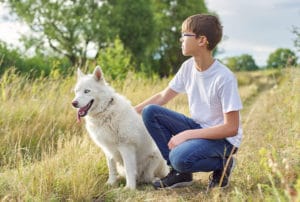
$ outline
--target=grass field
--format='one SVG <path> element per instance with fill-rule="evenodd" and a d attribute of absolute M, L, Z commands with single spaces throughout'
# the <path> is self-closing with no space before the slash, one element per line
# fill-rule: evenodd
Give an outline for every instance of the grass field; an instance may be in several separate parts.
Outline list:
<path fill-rule="evenodd" d="M 54 71 L 48 79 L 42 78 L 33 81 L 24 76 L 19 76 L 12 70 L 5 73 L 0 79 L 0 200 L 5 201 L 300 201 L 300 68 L 289 68 L 282 70 L 273 70 L 253 72 L 243 72 L 237 74 L 241 96 L 244 104 L 242 115 L 244 134 L 243 142 L 237 156 L 237 166 L 233 174 L 230 187 L 225 190 L 218 190 L 205 194 L 209 173 L 194 173 L 195 182 L 192 187 L 170 190 L 155 191 L 150 185 L 140 185 L 136 191 L 123 190 L 124 181 L 120 182 L 119 187 L 110 187 L 105 185 L 108 175 L 104 156 L 89 138 L 83 124 L 76 124 L 76 111 L 70 106 L 73 95 L 72 89 L 76 78 L 72 77 L 63 78 Z M 131 74 L 124 82 L 110 81 L 111 85 L 119 92 L 131 100 L 133 105 L 138 103 L 166 86 L 170 79 L 143 79 Z M 180 96 L 166 106 L 170 108 L 188 115 L 187 103 L 185 96 Z"/>

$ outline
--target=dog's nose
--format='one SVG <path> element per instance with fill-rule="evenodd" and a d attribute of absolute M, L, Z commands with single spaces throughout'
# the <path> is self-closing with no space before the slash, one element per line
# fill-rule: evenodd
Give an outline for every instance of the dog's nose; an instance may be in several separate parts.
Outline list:
<path fill-rule="evenodd" d="M 78 101 L 72 101 L 73 108 L 74 107 L 78 107 L 78 103 L 79 105 Z"/>

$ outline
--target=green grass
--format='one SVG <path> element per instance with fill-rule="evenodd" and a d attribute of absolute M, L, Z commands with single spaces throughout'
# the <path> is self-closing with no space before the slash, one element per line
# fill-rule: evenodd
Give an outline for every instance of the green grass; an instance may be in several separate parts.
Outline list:
<path fill-rule="evenodd" d="M 242 116 L 244 132 L 244 139 L 237 156 L 237 166 L 233 174 L 230 187 L 225 190 L 217 190 L 205 195 L 208 173 L 196 173 L 194 186 L 179 189 L 155 191 L 150 185 L 140 185 L 136 191 L 123 190 L 124 180 L 116 187 L 110 187 L 105 185 L 108 175 L 104 156 L 101 150 L 89 139 L 83 123 L 76 124 L 76 113 L 70 104 L 73 97 L 72 89 L 76 78 L 72 77 L 63 78 L 54 71 L 48 79 L 29 80 L 26 76 L 19 76 L 12 70 L 5 73 L 0 79 L 0 200 L 5 201 L 114 201 L 300 201 L 300 137 L 300 69 L 291 68 L 283 70 L 271 70 L 237 74 L 241 95 L 244 105 Z M 124 82 L 109 81 L 118 92 L 129 98 L 134 105 L 164 88 L 170 79 L 143 79 L 134 75 L 129 75 Z M 168 103 L 167 107 L 188 115 L 187 100 L 183 95 Z"/>

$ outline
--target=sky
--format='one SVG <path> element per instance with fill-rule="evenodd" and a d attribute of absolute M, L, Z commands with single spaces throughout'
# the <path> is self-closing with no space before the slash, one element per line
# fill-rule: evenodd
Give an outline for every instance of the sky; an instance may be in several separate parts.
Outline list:
<path fill-rule="evenodd" d="M 224 40 L 219 44 L 219 48 L 224 52 L 216 56 L 221 59 L 226 57 L 237 56 L 243 54 L 248 54 L 252 55 L 257 65 L 262 66 L 266 65 L 267 60 L 270 54 L 279 48 L 286 48 L 290 49 L 296 53 L 299 58 L 299 54 L 294 46 L 294 42 L 296 35 L 292 33 L 293 27 L 300 27 L 300 0 L 253 0 L 249 1 L 237 0 L 206 0 L 207 6 L 210 11 L 214 11 L 218 15 L 223 26 Z"/>
<path fill-rule="evenodd" d="M 257 0 L 246 1 L 240 0 L 205 0 L 207 6 L 210 11 L 214 11 L 218 15 L 223 26 L 223 30 L 224 38 L 218 47 L 221 51 L 216 57 L 220 59 L 233 56 L 238 56 L 244 54 L 248 54 L 253 57 L 257 65 L 262 66 L 266 65 L 267 60 L 270 54 L 279 48 L 288 48 L 295 52 L 300 59 L 300 53 L 297 52 L 293 42 L 296 37 L 292 32 L 293 27 L 300 27 L 300 0 L 265 0 L 267 1 Z M 29 34 L 30 32 L 29 28 L 25 25 L 11 18 L 6 7 L 0 2 L 0 39 L 15 46 L 19 46 L 18 40 L 21 34 Z"/>

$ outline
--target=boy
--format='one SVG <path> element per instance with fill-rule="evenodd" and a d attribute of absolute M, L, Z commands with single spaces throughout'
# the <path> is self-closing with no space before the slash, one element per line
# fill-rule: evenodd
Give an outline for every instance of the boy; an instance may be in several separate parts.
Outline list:
<path fill-rule="evenodd" d="M 135 107 L 136 111 L 143 114 L 142 115 L 145 126 L 156 143 L 160 151 L 170 167 L 170 173 L 165 177 L 153 183 L 154 188 L 170 188 L 186 186 L 192 184 L 192 172 L 208 172 L 213 171 L 208 184 L 208 190 L 217 186 L 224 187 L 228 186 L 231 172 L 235 165 L 235 160 L 232 156 L 240 145 L 242 136 L 239 111 L 243 108 L 238 91 L 237 83 L 236 79 L 231 71 L 212 56 L 212 51 L 220 41 L 222 37 L 222 27 L 217 17 L 206 14 L 199 14 L 188 17 L 182 24 L 182 35 L 180 40 L 182 44 L 182 53 L 186 56 L 193 56 L 184 62 L 175 76 L 164 90 L 156 94 Z M 191 118 L 165 108 L 161 107 L 180 93 L 187 93 Z"/>

